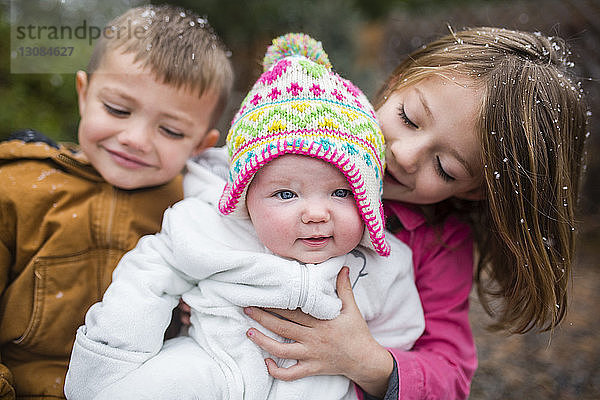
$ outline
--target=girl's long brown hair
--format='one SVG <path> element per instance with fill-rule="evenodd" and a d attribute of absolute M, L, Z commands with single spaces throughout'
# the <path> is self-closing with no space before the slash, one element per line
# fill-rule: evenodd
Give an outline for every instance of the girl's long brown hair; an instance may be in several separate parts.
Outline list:
<path fill-rule="evenodd" d="M 448 77 L 459 77 L 484 91 L 478 126 L 481 143 L 485 200 L 474 204 L 469 213 L 479 255 L 475 275 L 479 297 L 486 311 L 496 319 L 492 327 L 522 334 L 532 329 L 545 330 L 552 329 L 564 318 L 567 308 L 567 296 L 575 245 L 575 211 L 578 198 L 587 121 L 587 111 L 582 88 L 573 75 L 567 47 L 560 38 L 533 33 L 486 27 L 480 27 L 454 32 L 414 52 L 396 68 L 382 88 L 375 104 L 377 109 L 396 90 L 436 74 Z M 452 200 L 436 208 L 443 209 L 456 202 Z"/>

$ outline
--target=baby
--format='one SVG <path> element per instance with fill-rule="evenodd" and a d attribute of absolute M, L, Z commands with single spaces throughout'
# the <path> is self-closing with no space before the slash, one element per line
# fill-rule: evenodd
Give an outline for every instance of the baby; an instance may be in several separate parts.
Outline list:
<path fill-rule="evenodd" d="M 142 238 L 135 249 L 124 256 L 102 301 L 91 307 L 76 337 L 65 389 L 68 398 L 259 399 L 297 398 L 346 399 L 358 397 L 349 379 L 342 376 L 314 376 L 290 382 L 276 381 L 269 375 L 264 360 L 269 355 L 247 339 L 246 332 L 254 323 L 242 310 L 248 306 L 301 310 L 319 319 L 335 319 L 342 305 L 335 293 L 335 279 L 342 267 L 348 266 L 356 300 L 374 336 L 382 345 L 409 349 L 424 330 L 423 314 L 413 279 L 411 252 L 402 242 L 385 236 L 381 198 L 384 167 L 384 140 L 369 101 L 353 84 L 334 73 L 320 44 L 303 34 L 290 34 L 276 39 L 265 55 L 265 71 L 245 98 L 226 138 L 230 161 L 227 181 L 200 164 L 189 162 L 185 185 L 186 198 L 165 213 L 161 233 Z M 189 335 L 162 342 L 164 333 L 180 297 L 192 307 Z M 294 360 L 275 359 L 279 366 L 293 366 Z"/>

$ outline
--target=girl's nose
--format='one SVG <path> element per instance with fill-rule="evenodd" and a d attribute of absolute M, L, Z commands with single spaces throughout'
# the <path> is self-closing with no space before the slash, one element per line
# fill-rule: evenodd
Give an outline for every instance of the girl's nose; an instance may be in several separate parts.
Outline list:
<path fill-rule="evenodd" d="M 402 168 L 406 173 L 411 174 L 416 173 L 423 157 L 422 156 L 424 152 L 424 143 L 418 139 L 412 138 L 406 138 L 408 139 L 398 140 L 388 144 L 391 151 L 391 154 L 396 164 Z"/>
<path fill-rule="evenodd" d="M 302 213 L 301 218 L 302 222 L 306 224 L 311 223 L 328 222 L 330 219 L 330 215 L 329 211 L 322 201 L 311 201 L 306 204 Z"/>

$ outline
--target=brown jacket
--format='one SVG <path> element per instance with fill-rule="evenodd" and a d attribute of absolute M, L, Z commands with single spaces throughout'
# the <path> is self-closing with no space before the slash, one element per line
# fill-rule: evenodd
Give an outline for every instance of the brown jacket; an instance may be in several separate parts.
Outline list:
<path fill-rule="evenodd" d="M 181 177 L 161 187 L 128 191 L 118 189 L 105 182 L 97 172 L 68 148 L 39 142 L 25 143 L 22 139 L 0 142 L 0 399 L 47 399 L 64 398 L 63 385 L 76 330 L 84 321 L 85 314 L 90 305 L 100 300 L 111 279 L 111 274 L 122 255 L 133 247 L 141 236 L 159 231 L 164 209 L 182 198 Z M 36 136 L 33 140 L 41 140 L 39 134 L 28 130 L 29 136 Z"/>

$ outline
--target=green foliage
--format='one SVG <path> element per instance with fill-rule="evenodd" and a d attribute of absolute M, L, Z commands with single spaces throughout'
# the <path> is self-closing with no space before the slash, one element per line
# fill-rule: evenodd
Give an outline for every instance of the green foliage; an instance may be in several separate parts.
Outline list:
<path fill-rule="evenodd" d="M 74 74 L 13 74 L 10 70 L 10 27 L 4 12 L 0 8 L 0 53 L 2 57 L 0 64 L 0 97 L 2 101 L 2 107 L 0 107 L 0 138 L 4 137 L 16 130 L 30 128 L 42 131 L 56 140 L 65 141 L 74 141 L 76 137 L 76 130 L 78 118 L 76 92 L 75 94 Z"/>
<path fill-rule="evenodd" d="M 175 0 L 170 2 L 201 15 L 207 16 L 210 23 L 232 52 L 232 58 L 237 75 L 237 87 L 244 92 L 260 73 L 260 63 L 268 45 L 274 37 L 290 32 L 304 32 L 323 42 L 324 48 L 337 71 L 351 79 L 356 72 L 353 67 L 357 51 L 356 44 L 361 25 L 366 21 L 353 0 L 296 0 L 292 1 L 270 0 L 250 0 L 246 1 L 232 0 Z"/>

